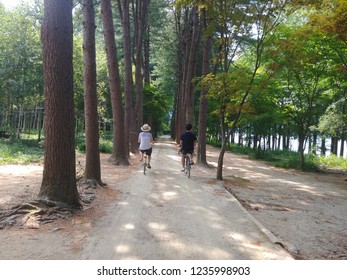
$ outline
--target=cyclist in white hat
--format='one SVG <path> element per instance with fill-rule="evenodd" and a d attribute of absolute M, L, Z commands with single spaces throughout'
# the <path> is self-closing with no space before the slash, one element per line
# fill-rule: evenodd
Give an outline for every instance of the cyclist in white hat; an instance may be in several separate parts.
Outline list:
<path fill-rule="evenodd" d="M 141 128 L 142 132 L 141 131 L 138 138 L 138 142 L 140 143 L 139 149 L 141 153 L 141 161 L 143 161 L 143 157 L 145 152 L 148 156 L 148 167 L 150 170 L 151 166 L 150 164 L 151 160 L 152 148 L 152 144 L 154 144 L 153 137 L 150 131 L 152 129 L 151 128 L 148 124 L 144 124 Z"/>

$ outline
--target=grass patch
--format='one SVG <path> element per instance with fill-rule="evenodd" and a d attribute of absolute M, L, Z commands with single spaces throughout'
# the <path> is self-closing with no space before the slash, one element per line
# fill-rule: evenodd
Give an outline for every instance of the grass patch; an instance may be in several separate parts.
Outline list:
<path fill-rule="evenodd" d="M 38 145 L 37 140 L 37 136 L 26 135 L 22 135 L 22 139 L 15 140 L 5 139 L 0 139 L 0 165 L 13 164 L 20 164 L 37 163 L 43 161 L 44 153 L 44 149 Z M 108 137 L 100 139 L 100 153 L 106 153 L 111 154 L 113 145 L 112 140 Z M 76 155 L 84 155 L 86 147 L 84 137 L 77 137 L 76 140 Z"/>
<path fill-rule="evenodd" d="M 112 138 L 111 139 L 108 137 L 104 137 L 106 138 L 100 138 L 99 141 L 99 149 L 100 153 L 102 153 L 111 154 L 113 145 Z M 85 153 L 86 149 L 86 146 L 85 137 L 80 137 L 76 138 L 76 150 L 81 153 Z"/>
<path fill-rule="evenodd" d="M 347 170 L 347 159 L 342 158 L 335 155 L 331 155 L 328 157 L 320 157 L 319 160 L 319 164 L 324 167 L 327 168 L 338 169 Z"/>
<path fill-rule="evenodd" d="M 113 145 L 112 140 L 106 139 L 100 139 L 99 148 L 100 146 L 100 153 L 112 154 L 112 149 Z"/>
<path fill-rule="evenodd" d="M 43 149 L 38 146 L 37 140 L 31 139 L 22 139 L 14 141 L 4 140 L 0 140 L 0 165 L 11 164 L 19 164 L 36 163 L 42 161 L 44 152 Z"/>
<path fill-rule="evenodd" d="M 301 165 L 300 154 L 297 152 L 282 150 L 267 151 L 255 149 L 235 144 L 231 144 L 229 148 L 230 151 L 235 154 L 246 155 L 254 159 L 258 160 L 262 160 L 276 167 L 301 170 Z M 342 158 L 334 155 L 330 155 L 329 157 L 318 156 L 311 154 L 305 155 L 303 170 L 308 171 L 318 172 L 324 168 L 331 168 L 336 169 L 347 170 L 347 159 Z M 217 147 L 221 144 L 216 143 L 208 143 Z"/>

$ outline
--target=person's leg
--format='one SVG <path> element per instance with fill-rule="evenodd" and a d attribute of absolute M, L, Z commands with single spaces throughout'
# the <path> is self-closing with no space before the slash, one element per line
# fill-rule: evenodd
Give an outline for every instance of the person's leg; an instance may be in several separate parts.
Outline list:
<path fill-rule="evenodd" d="M 190 160 L 190 164 L 193 165 L 194 163 L 193 158 L 194 152 L 191 152 Z"/>
<path fill-rule="evenodd" d="M 180 171 L 184 171 L 185 165 L 185 156 L 182 152 L 181 157 L 182 170 Z"/>
<path fill-rule="evenodd" d="M 146 154 L 148 155 L 148 168 L 152 168 L 151 167 L 150 163 L 151 161 L 152 148 L 147 151 L 146 150 Z"/>
<path fill-rule="evenodd" d="M 151 156 L 148 156 L 148 168 L 151 168 L 150 161 L 151 163 Z"/>

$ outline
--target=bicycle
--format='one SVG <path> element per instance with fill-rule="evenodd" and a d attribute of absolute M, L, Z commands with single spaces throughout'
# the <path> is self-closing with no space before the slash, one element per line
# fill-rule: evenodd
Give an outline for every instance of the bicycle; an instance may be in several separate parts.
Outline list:
<path fill-rule="evenodd" d="M 144 153 L 144 157 L 143 170 L 143 174 L 146 175 L 146 169 L 148 165 L 148 157 L 146 153 Z"/>
<path fill-rule="evenodd" d="M 187 174 L 188 178 L 190 178 L 191 168 L 191 154 L 189 153 L 188 152 L 185 156 L 185 174 Z"/>
<path fill-rule="evenodd" d="M 185 162 L 184 173 L 187 174 L 188 178 L 190 178 L 191 170 L 191 155 L 192 155 L 191 153 L 187 153 L 186 155 L 185 153 Z M 179 156 L 180 154 L 181 156 L 182 152 L 180 149 L 178 152 Z"/>

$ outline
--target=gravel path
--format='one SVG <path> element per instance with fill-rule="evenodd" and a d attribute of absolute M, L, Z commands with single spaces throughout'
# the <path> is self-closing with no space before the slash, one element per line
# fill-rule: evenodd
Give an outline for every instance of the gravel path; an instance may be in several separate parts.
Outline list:
<path fill-rule="evenodd" d="M 345 214 L 347 210 L 347 176 L 342 174 L 324 174 L 310 173 L 274 168 L 263 162 L 251 160 L 244 156 L 226 153 L 224 161 L 224 182 L 214 180 L 219 149 L 208 146 L 207 159 L 212 168 L 193 166 L 191 180 L 182 173 L 176 145 L 168 138 L 161 138 L 154 146 L 152 168 L 144 177 L 138 154 L 132 157 L 130 167 L 113 166 L 109 160 L 109 155 L 101 154 L 101 167 L 103 180 L 109 187 L 95 190 L 96 199 L 81 212 L 68 219 L 59 219 L 53 223 L 43 224 L 33 229 L 19 223 L 11 228 L 0 230 L 0 260 L 93 259 L 227 259 L 300 259 L 347 260 L 347 218 Z M 34 199 L 38 194 L 42 177 L 42 164 L 22 166 L 0 166 L 0 209 L 7 209 L 24 202 Z M 278 240 L 286 247 L 287 251 L 273 243 Z M 84 157 L 79 157 L 82 168 L 84 165 Z"/>
<path fill-rule="evenodd" d="M 209 183 L 210 176 L 204 169 L 194 166 L 190 180 L 180 170 L 180 159 L 175 148 L 168 138 L 162 138 L 154 145 L 153 152 L 152 169 L 143 176 L 140 164 L 138 170 L 126 181 L 121 184 L 119 188 L 121 193 L 113 205 L 108 209 L 108 213 L 97 223 L 87 239 L 85 248 L 81 250 L 80 259 L 218 259 L 291 259 L 290 255 L 278 246 L 273 244 L 242 209 L 234 197 L 220 185 Z"/>

